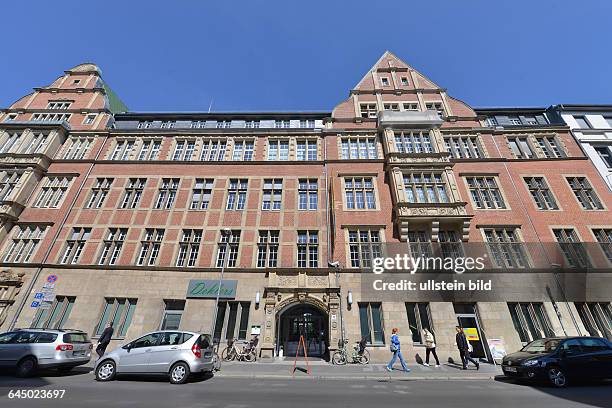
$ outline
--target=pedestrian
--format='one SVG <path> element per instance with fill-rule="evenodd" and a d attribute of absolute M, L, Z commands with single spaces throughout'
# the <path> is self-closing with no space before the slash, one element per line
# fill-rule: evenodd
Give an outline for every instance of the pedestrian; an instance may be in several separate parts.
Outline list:
<path fill-rule="evenodd" d="M 439 360 L 436 351 L 436 347 L 434 335 L 426 327 L 423 331 L 423 335 L 425 343 L 426 349 L 426 360 L 423 366 L 429 366 L 429 362 L 430 352 L 435 357 L 436 363 L 435 367 L 440 367 Z"/>
<path fill-rule="evenodd" d="M 474 360 L 470 355 L 469 347 L 470 347 L 467 339 L 463 330 L 460 326 L 456 326 L 456 344 L 460 354 L 462 361 L 463 370 L 467 370 L 468 361 L 473 363 L 476 367 L 477 370 L 479 370 L 479 363 Z"/>
<path fill-rule="evenodd" d="M 98 340 L 98 343 L 96 348 L 96 352 L 100 359 L 104 354 L 107 347 L 110 342 L 114 331 L 113 327 L 113 323 L 114 322 L 110 321 L 107 326 L 102 333 Z"/>
<path fill-rule="evenodd" d="M 398 328 L 393 328 L 392 331 L 390 350 L 393 354 L 392 358 L 389 363 L 386 367 L 387 371 L 391 372 L 396 361 L 398 357 L 399 358 L 402 368 L 404 372 L 410 372 L 411 370 L 407 367 L 405 362 L 401 353 L 401 348 L 400 341 L 398 336 L 399 330 Z"/>

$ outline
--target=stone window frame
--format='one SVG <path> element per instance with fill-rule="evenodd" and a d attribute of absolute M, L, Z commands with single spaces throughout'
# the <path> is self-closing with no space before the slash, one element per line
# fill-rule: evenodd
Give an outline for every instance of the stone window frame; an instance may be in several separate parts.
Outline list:
<path fill-rule="evenodd" d="M 227 235 L 220 231 L 219 234 L 219 238 L 216 245 L 217 249 L 215 258 L 213 260 L 213 267 L 218 268 L 222 268 L 224 263 L 225 268 L 239 268 L 241 264 L 241 252 L 240 247 L 242 236 L 242 229 L 232 229 L 231 234 Z M 226 262 L 225 257 L 229 257 Z"/>
<path fill-rule="evenodd" d="M 197 156 L 196 153 L 198 149 L 198 138 L 192 137 L 179 137 L 177 138 L 173 138 L 172 149 L 169 150 L 168 155 L 168 160 L 177 162 L 194 161 Z"/>
<path fill-rule="evenodd" d="M 528 160 L 547 159 L 565 159 L 569 157 L 569 155 L 567 147 L 557 133 L 546 132 L 544 133 L 516 133 L 504 134 L 506 143 L 511 153 L 510 159 Z M 553 138 L 556 145 L 560 153 L 560 157 L 546 157 L 546 155 L 542 149 L 538 140 L 542 138 Z M 516 144 L 521 152 L 521 157 L 517 156 L 511 146 L 510 139 L 525 139 L 528 146 L 532 154 L 532 156 L 525 155 L 523 149 L 520 144 Z"/>
<path fill-rule="evenodd" d="M 172 209 L 176 200 L 179 191 L 181 187 L 181 178 L 175 177 L 164 177 L 159 179 L 159 182 L 157 190 L 157 194 L 154 202 L 153 209 L 156 210 L 168 210 Z"/>
<path fill-rule="evenodd" d="M 66 265 L 69 264 L 78 264 L 83 253 L 88 240 L 91 237 L 92 227 L 72 227 L 69 231 L 65 246 L 62 254 L 60 254 L 58 263 Z"/>
<path fill-rule="evenodd" d="M 379 138 L 377 134 L 359 133 L 348 133 L 337 136 L 338 159 L 343 160 L 379 160 L 382 156 L 379 150 Z M 351 141 L 357 139 L 357 158 L 351 157 Z M 365 139 L 366 146 L 365 151 L 368 157 L 360 157 L 362 139 Z M 345 140 L 348 144 L 348 154 L 347 158 L 344 158 L 344 147 Z M 373 140 L 375 157 L 370 157 L 372 152 L 372 147 L 371 143 Z"/>
<path fill-rule="evenodd" d="M 55 329 L 62 329 L 68 319 L 76 301 L 76 296 L 69 296 L 59 295 L 55 297 L 50 309 L 43 309 L 39 308 L 36 312 L 30 327 L 34 328 Z"/>
<path fill-rule="evenodd" d="M 87 209 L 98 209 L 103 207 L 109 195 L 110 191 L 113 187 L 114 179 L 113 177 L 96 177 L 93 182 L 90 189 L 89 197 L 86 202 L 84 208 Z"/>
<path fill-rule="evenodd" d="M 145 187 L 148 179 L 145 177 L 131 177 L 128 178 L 124 188 L 124 193 L 118 208 L 121 209 L 136 209 L 138 206 L 142 198 Z"/>
<path fill-rule="evenodd" d="M 389 77 L 387 76 L 379 76 L 380 80 L 380 83 L 381 87 L 389 87 L 391 86 L 391 82 Z"/>
<path fill-rule="evenodd" d="M 434 111 L 438 113 L 441 117 L 445 117 L 446 115 L 446 110 L 444 106 L 444 102 L 442 100 L 436 101 L 437 100 L 433 100 L 429 101 L 424 101 L 425 111 Z M 427 106 L 431 104 L 431 107 Z"/>
<path fill-rule="evenodd" d="M 96 138 L 92 136 L 73 136 L 66 139 L 62 148 L 57 156 L 60 160 L 83 160 L 87 158 L 94 143 Z M 77 146 L 76 150 L 73 150 L 75 145 Z"/>
<path fill-rule="evenodd" d="M 84 125 L 93 125 L 98 116 L 98 114 L 94 113 L 89 113 L 85 115 L 84 116 L 82 123 Z"/>
<path fill-rule="evenodd" d="M 451 183 L 451 179 L 449 179 L 447 172 L 443 169 L 432 169 L 428 168 L 424 169 L 402 169 L 400 172 L 400 177 L 402 202 L 409 203 L 414 203 L 436 205 L 442 203 L 453 203 L 454 201 Z M 411 175 L 415 173 L 426 174 L 433 176 L 439 174 L 441 177 L 441 183 L 444 189 L 447 201 L 436 201 L 432 202 L 427 200 L 425 201 L 419 201 L 418 199 L 414 201 L 410 201 L 404 178 L 408 175 Z M 432 182 L 431 185 L 438 186 L 438 182 Z M 427 185 L 428 183 L 420 182 L 419 185 Z M 413 196 L 417 198 L 418 194 Z M 439 196 L 439 193 L 435 194 Z M 425 195 L 426 199 L 427 195 Z"/>
<path fill-rule="evenodd" d="M 375 100 L 370 102 L 359 102 L 358 106 L 359 110 L 358 114 L 360 118 L 365 119 L 376 119 L 378 115 L 378 104 Z"/>
<path fill-rule="evenodd" d="M 198 140 L 202 141 L 201 142 L 201 146 L 199 154 L 199 161 L 209 162 L 213 162 L 224 161 L 226 157 L 228 150 L 229 142 L 227 138 L 211 137 L 204 137 Z M 211 149 L 212 145 L 216 148 Z M 215 159 L 216 160 L 211 160 L 211 157 Z M 210 155 L 213 153 L 214 151 L 214 155 Z M 206 146 L 206 149 L 203 148 Z M 203 156 L 206 154 L 206 157 Z"/>
<path fill-rule="evenodd" d="M 215 179 L 210 177 L 198 177 L 194 179 L 191 194 L 191 199 L 189 203 L 189 211 L 204 211 L 209 209 L 210 202 L 212 201 L 212 195 L 213 195 Z M 199 194 L 199 197 L 196 202 L 196 194 Z M 201 187 L 198 187 L 198 182 L 201 182 Z M 208 200 L 204 200 L 206 196 L 208 196 Z M 194 208 L 194 203 L 197 204 Z"/>
<path fill-rule="evenodd" d="M 320 159 L 319 152 L 320 151 L 319 144 L 319 138 L 306 136 L 301 137 L 297 136 L 299 137 L 295 137 L 295 161 L 316 161 Z M 299 159 L 300 144 L 305 144 L 305 154 L 304 159 Z M 315 147 L 315 156 L 312 160 L 310 154 L 312 152 L 310 147 L 314 145 Z"/>
<path fill-rule="evenodd" d="M 156 137 L 145 137 L 141 138 L 138 138 L 137 142 L 139 146 L 137 149 L 138 151 L 135 157 L 135 160 L 140 161 L 153 161 L 158 159 L 160 155 L 161 150 L 163 143 L 163 139 Z M 147 147 L 145 150 L 145 145 Z"/>
<path fill-rule="evenodd" d="M 118 160 L 122 161 L 131 160 L 134 154 L 137 143 L 137 139 L 132 137 L 118 137 L 113 140 L 112 144 L 111 149 L 108 150 L 107 160 Z"/>
<path fill-rule="evenodd" d="M 386 242 L 385 231 L 386 226 L 382 225 L 341 225 L 342 230 L 343 228 L 346 257 L 345 261 L 348 268 L 356 269 L 369 268 L 372 266 L 362 266 L 361 256 L 362 254 L 362 244 L 369 246 L 369 254 L 371 255 L 370 262 L 374 257 L 373 255 L 375 251 L 372 250 L 373 243 L 379 245 L 379 256 L 383 256 L 385 252 L 384 247 Z M 370 241 L 363 243 L 360 241 L 356 243 L 359 247 L 359 266 L 353 266 L 353 260 L 351 256 L 351 246 L 356 244 L 355 242 L 351 242 L 350 239 L 351 232 L 357 232 L 359 239 L 361 232 L 368 232 L 368 239 L 371 239 L 371 233 L 374 232 L 378 233 L 378 241 Z"/>
<path fill-rule="evenodd" d="M 296 264 L 298 268 L 319 268 L 321 261 L 321 237 L 320 230 L 304 229 L 296 230 Z M 304 250 L 305 257 L 303 260 L 304 264 L 301 264 L 300 255 L 300 250 Z M 311 259 L 311 255 L 314 253 L 313 249 L 316 249 L 317 259 Z M 301 242 L 300 238 L 301 236 L 305 236 L 306 240 Z M 316 242 L 311 239 L 312 237 L 316 237 Z"/>
<path fill-rule="evenodd" d="M 410 83 L 408 77 L 406 76 L 401 76 L 400 78 L 400 82 L 402 86 L 409 86 Z"/>
<path fill-rule="evenodd" d="M 181 228 L 180 239 L 178 242 L 178 248 L 175 259 L 174 266 L 179 267 L 186 267 L 188 268 L 197 267 L 201 248 L 202 248 L 202 240 L 204 233 L 202 229 L 188 228 Z"/>
<path fill-rule="evenodd" d="M 473 209 L 479 211 L 511 211 L 512 209 L 507 198 L 499 178 L 499 173 L 460 173 L 459 175 L 463 180 L 467 192 Z M 468 181 L 469 178 L 485 179 L 489 178 L 493 178 L 497 190 L 501 198 L 503 207 L 495 207 L 491 208 L 483 207 L 481 208 L 477 206 L 472 195 L 472 189 Z M 485 187 L 488 191 L 491 188 L 487 186 Z M 480 191 L 482 187 L 478 187 L 478 191 Z"/>
<path fill-rule="evenodd" d="M 48 102 L 46 108 L 48 110 L 69 110 L 71 106 L 74 102 L 74 100 L 48 100 Z"/>
<path fill-rule="evenodd" d="M 255 267 L 260 269 L 267 268 L 278 268 L 280 265 L 280 256 L 279 258 L 280 250 L 280 230 L 260 229 L 257 235 L 257 250 L 255 254 Z M 263 265 L 260 265 L 261 257 L 263 253 Z M 271 254 L 275 254 L 274 258 Z M 274 265 L 270 265 L 273 261 Z"/>
<path fill-rule="evenodd" d="M 6 238 L 2 250 L 2 262 L 7 263 L 29 263 L 35 256 L 40 244 L 43 240 L 50 225 L 31 223 L 19 223 L 14 226 Z M 15 253 L 16 248 L 20 249 Z"/>
<path fill-rule="evenodd" d="M 66 194 L 71 187 L 73 182 L 76 177 L 75 175 L 48 173 L 42 179 L 36 193 L 32 194 L 33 199 L 31 207 L 34 208 L 60 208 L 65 200 Z"/>
<path fill-rule="evenodd" d="M 249 162 L 255 160 L 256 154 L 256 138 L 250 137 L 234 137 L 231 149 L 230 161 Z M 242 149 L 237 149 L 238 144 L 242 146 Z M 239 158 L 235 158 L 238 153 L 240 156 Z M 249 159 L 245 160 L 248 154 Z M 253 146 L 250 149 L 249 146 Z"/>
<path fill-rule="evenodd" d="M 128 227 L 108 227 L 106 233 L 105 238 L 100 247 L 97 265 L 105 265 L 109 266 L 116 265 L 120 257 L 126 241 L 128 232 Z"/>
<path fill-rule="evenodd" d="M 593 265 L 593 261 L 587 250 L 582 245 L 587 242 L 582 238 L 581 234 L 575 225 L 549 225 L 548 228 L 551 234 L 553 241 L 551 242 L 558 244 L 565 260 L 568 264 L 568 267 L 575 267 L 573 264 L 576 259 L 569 256 L 563 248 L 563 244 L 570 244 L 569 248 L 578 258 L 583 257 L 583 259 L 578 259 L 578 267 L 590 267 Z M 565 238 L 569 237 L 566 233 L 571 230 L 571 240 L 567 241 L 559 241 L 558 236 L 555 231 L 561 231 Z M 571 245 L 580 244 L 576 246 Z"/>
<path fill-rule="evenodd" d="M 266 138 L 266 161 L 280 161 L 282 162 L 291 160 L 291 152 L 292 138 L 288 137 L 276 136 L 273 136 Z M 286 157 L 284 160 L 283 157 L 282 152 L 285 151 L 282 147 L 286 143 Z M 271 154 L 272 150 L 276 150 L 275 158 L 271 158 Z M 275 147 L 275 149 L 271 148 Z"/>
<path fill-rule="evenodd" d="M 527 190 L 536 211 L 563 211 L 560 201 L 549 183 L 548 178 L 545 174 L 519 174 L 519 176 L 522 180 L 523 185 Z M 531 192 L 531 189 L 526 179 L 537 178 L 542 179 L 546 186 L 549 193 L 552 197 L 557 208 L 548 208 L 540 209 L 537 204 Z"/>
<path fill-rule="evenodd" d="M 530 324 L 526 322 L 525 309 L 526 309 L 532 324 L 539 332 L 540 338 L 554 336 L 554 331 L 544 304 L 544 302 L 506 302 L 511 316 L 511 320 L 516 331 L 519 336 L 521 343 L 526 344 L 536 339 L 530 331 Z M 533 307 L 537 305 L 538 311 Z M 518 323 L 520 326 L 516 327 Z"/>
<path fill-rule="evenodd" d="M 480 160 L 488 157 L 487 152 L 480 134 L 472 134 L 450 133 L 448 134 L 442 134 L 442 141 L 446 150 L 450 155 L 451 160 L 466 160 L 475 159 Z M 465 150 L 469 151 L 472 157 L 467 157 L 465 154 L 464 157 L 458 157 L 453 154 L 453 151 L 457 151 L 456 143 L 457 139 L 459 141 L 461 154 L 464 154 Z M 471 145 L 466 148 L 464 138 L 471 142 Z M 477 152 L 477 156 L 473 155 L 473 151 Z M 472 145 L 475 145 L 475 150 Z M 451 149 L 449 150 L 449 145 Z"/>
<path fill-rule="evenodd" d="M 604 259 L 607 261 L 608 265 L 612 265 L 612 225 L 587 225 L 587 226 L 595 241 L 598 243 Z M 600 235 L 599 237 L 595 230 L 603 231 L 606 236 L 607 241 L 602 241 Z"/>
<path fill-rule="evenodd" d="M 262 192 L 261 211 L 281 211 L 283 207 L 284 195 L 285 191 L 284 184 L 284 179 L 281 177 L 277 178 L 266 178 L 262 179 Z M 266 201 L 265 198 L 267 194 L 270 200 Z M 277 202 L 278 204 L 278 208 L 275 208 Z M 269 184 L 269 188 L 265 187 Z M 280 188 L 277 187 L 280 183 Z M 268 203 L 268 206 L 265 204 Z"/>
<path fill-rule="evenodd" d="M 9 169 L 0 170 L 0 203 L 4 201 L 13 201 L 13 196 L 19 191 L 18 187 L 23 180 L 22 180 L 27 171 L 17 168 Z"/>
<path fill-rule="evenodd" d="M 315 211 L 319 210 L 320 205 L 319 186 L 319 177 L 309 177 L 303 178 L 298 178 L 297 199 L 297 207 L 298 211 Z M 306 208 L 300 208 L 301 203 L 300 198 L 301 193 L 306 195 Z M 315 208 L 311 208 L 311 195 L 316 195 L 316 204 L 317 204 Z M 313 181 L 316 183 L 316 189 L 311 189 L 310 186 Z M 301 188 L 302 180 L 305 184 L 307 188 Z"/>
<path fill-rule="evenodd" d="M 434 130 L 410 129 L 392 129 L 393 145 L 396 153 L 405 154 L 433 154 L 437 152 Z M 408 151 L 407 146 L 411 147 L 413 151 Z M 402 151 L 400 151 L 399 146 L 402 146 Z M 399 138 L 400 143 L 397 142 Z"/>
<path fill-rule="evenodd" d="M 225 189 L 226 193 L 224 198 L 225 206 L 224 206 L 226 211 L 243 211 L 247 209 L 249 188 L 250 180 L 248 177 L 231 177 L 227 179 L 227 184 Z M 238 208 L 241 201 L 241 197 L 244 197 L 242 204 L 242 208 Z M 233 192 L 235 194 L 230 206 L 230 198 L 232 195 Z M 232 189 L 232 181 L 235 180 L 236 187 Z"/>
<path fill-rule="evenodd" d="M 165 235 L 165 228 L 147 228 L 143 230 L 143 237 L 141 241 L 140 251 L 133 251 L 136 258 L 134 263 L 138 266 L 155 266 L 158 264 L 159 256 Z"/>
<path fill-rule="evenodd" d="M 481 237 L 487 251 L 488 257 L 491 261 L 491 267 L 494 269 L 508 268 L 519 269 L 526 269 L 534 265 L 530 252 L 527 247 L 524 246 L 525 242 L 523 235 L 523 232 L 520 225 L 514 225 L 495 224 L 491 225 L 479 225 L 475 226 L 480 230 Z M 498 264 L 490 245 L 491 243 L 498 244 L 510 244 L 512 249 L 513 244 L 518 247 L 519 254 L 514 253 L 512 259 L 513 265 L 508 265 L 505 260 L 503 265 Z M 502 230 L 507 236 L 507 231 L 512 231 L 515 241 L 496 241 L 492 242 L 488 241 L 486 233 L 489 230 L 495 230 L 495 234 L 498 235 L 497 231 Z M 517 256 L 522 259 L 524 266 L 513 266 L 518 263 L 516 261 Z"/>
<path fill-rule="evenodd" d="M 595 187 L 588 176 L 585 174 L 565 174 L 565 173 L 560 176 L 562 176 L 572 195 L 576 203 L 581 210 L 586 211 L 608 211 L 607 207 L 604 201 L 602 201 Z M 578 198 L 575 191 L 570 183 L 569 178 L 577 179 L 578 178 L 585 179 L 589 186 L 588 190 L 591 192 L 601 207 L 602 208 L 585 208 Z M 585 190 L 581 187 L 581 191 Z"/>
<path fill-rule="evenodd" d="M 363 324 L 361 311 L 363 306 L 365 306 L 367 311 L 367 320 L 369 334 L 368 335 L 369 341 L 367 341 L 367 344 L 372 347 L 385 347 L 385 323 L 383 306 L 383 302 L 357 302 L 358 309 L 359 313 L 359 321 L 360 337 L 363 337 Z M 372 313 L 372 304 L 378 305 L 378 309 L 380 321 L 381 334 L 380 335 L 380 341 L 375 341 L 374 321 Z"/>
<path fill-rule="evenodd" d="M 378 174 L 374 173 L 339 173 L 337 176 L 341 178 L 341 188 L 343 211 L 352 212 L 369 211 L 367 212 L 381 211 L 380 196 L 377 185 L 378 179 Z M 355 208 L 349 208 L 346 197 L 346 178 L 357 179 L 363 179 L 364 187 L 360 188 L 364 193 L 363 197 L 364 199 L 364 208 L 357 208 L 355 199 Z M 368 204 L 365 185 L 365 180 L 371 178 L 372 180 L 372 190 L 374 197 L 374 208 L 368 208 Z M 352 191 L 355 191 L 354 186 Z"/>
<path fill-rule="evenodd" d="M 138 298 L 130 297 L 109 297 L 105 296 L 100 309 L 99 320 L 95 327 L 92 338 L 97 338 L 99 337 L 109 321 L 117 322 L 120 324 L 114 324 L 114 328 L 113 339 L 125 339 L 128 330 L 131 323 L 137 306 Z M 128 307 L 123 307 L 119 308 L 120 304 Z M 120 309 L 120 313 L 118 316 L 117 313 Z M 107 316 L 107 311 L 109 312 Z"/>

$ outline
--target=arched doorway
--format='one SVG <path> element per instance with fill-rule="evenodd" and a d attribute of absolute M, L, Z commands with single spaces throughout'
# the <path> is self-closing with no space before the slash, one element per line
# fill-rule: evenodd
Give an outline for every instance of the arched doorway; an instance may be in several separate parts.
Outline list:
<path fill-rule="evenodd" d="M 279 313 L 277 317 L 277 353 L 282 346 L 285 357 L 290 357 L 295 356 L 298 349 L 299 339 L 303 334 L 307 352 L 309 357 L 313 357 L 326 358 L 328 347 L 328 318 L 327 313 L 311 305 L 299 304 L 287 308 Z M 299 356 L 303 356 L 303 350 L 299 349 Z"/>

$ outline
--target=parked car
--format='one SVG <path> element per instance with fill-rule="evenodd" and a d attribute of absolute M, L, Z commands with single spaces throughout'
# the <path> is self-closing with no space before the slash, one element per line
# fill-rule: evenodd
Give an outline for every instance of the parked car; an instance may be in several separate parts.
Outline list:
<path fill-rule="evenodd" d="M 97 381 L 111 381 L 119 374 L 163 374 L 168 375 L 171 383 L 176 384 L 181 384 L 188 381 L 190 374 L 197 373 L 210 373 L 213 369 L 213 355 L 212 342 L 209 335 L 186 331 L 159 331 L 150 333 L 121 346 L 100 358 L 95 364 L 95 373 Z"/>
<path fill-rule="evenodd" d="M 27 377 L 33 374 L 40 368 L 55 368 L 64 374 L 79 365 L 87 364 L 90 360 L 93 346 L 86 333 L 79 330 L 65 329 L 18 329 L 0 334 L 0 367 L 16 368 L 16 374 L 21 377 Z"/>
<path fill-rule="evenodd" d="M 565 387 L 571 381 L 579 379 L 605 379 L 612 378 L 612 343 L 603 338 L 595 337 L 556 337 L 536 340 L 529 343 L 518 352 L 504 356 L 502 363 L 502 370 L 505 375 L 512 378 L 531 380 L 545 380 L 556 387 Z"/>

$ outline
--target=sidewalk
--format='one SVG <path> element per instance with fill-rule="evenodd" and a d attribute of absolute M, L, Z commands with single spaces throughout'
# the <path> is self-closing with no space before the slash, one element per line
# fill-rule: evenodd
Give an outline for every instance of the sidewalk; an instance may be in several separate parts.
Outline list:
<path fill-rule="evenodd" d="M 310 375 L 306 373 L 306 361 L 298 361 L 297 368 L 293 374 L 293 360 L 288 359 L 283 361 L 275 360 L 263 360 L 252 363 L 236 362 L 223 362 L 220 371 L 214 375 L 221 378 L 272 378 L 285 379 L 289 378 L 339 380 L 361 379 L 386 380 L 488 380 L 502 374 L 501 367 L 488 364 L 481 364 L 478 371 L 471 365 L 468 370 L 462 370 L 460 366 L 445 364 L 438 368 L 413 364 L 407 366 L 412 370 L 409 374 L 402 372 L 398 362 L 394 371 L 390 372 L 386 371 L 385 364 L 371 364 L 364 366 L 352 364 L 343 366 L 336 366 L 320 360 L 310 361 Z"/>

